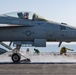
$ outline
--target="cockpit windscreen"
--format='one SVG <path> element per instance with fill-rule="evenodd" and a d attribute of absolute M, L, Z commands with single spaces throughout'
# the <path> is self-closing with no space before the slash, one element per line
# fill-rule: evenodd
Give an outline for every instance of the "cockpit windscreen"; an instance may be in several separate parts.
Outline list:
<path fill-rule="evenodd" d="M 26 19 L 33 20 L 45 21 L 46 19 L 43 18 L 35 13 L 27 12 L 13 12 L 11 13 L 3 14 L 0 16 L 10 17 L 14 17 L 22 19 Z"/>

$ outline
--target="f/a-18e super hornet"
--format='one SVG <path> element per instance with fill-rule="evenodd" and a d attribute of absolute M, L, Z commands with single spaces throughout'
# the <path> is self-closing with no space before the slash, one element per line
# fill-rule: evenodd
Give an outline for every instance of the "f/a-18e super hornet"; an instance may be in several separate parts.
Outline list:
<path fill-rule="evenodd" d="M 12 53 L 11 60 L 12 58 L 13 62 L 17 62 L 20 61 L 21 57 L 21 55 L 19 54 L 20 46 L 21 48 L 22 44 L 25 44 L 25 46 L 29 45 L 28 46 L 32 45 L 30 46 L 41 47 L 46 47 L 46 42 L 59 42 L 59 46 L 60 46 L 62 42 L 71 42 L 76 41 L 76 27 L 74 27 L 70 26 L 65 23 L 58 23 L 51 21 L 45 19 L 41 17 L 35 13 L 27 12 L 12 12 L 14 13 L 9 13 L 0 15 L 0 38 L 1 44 L 3 41 L 7 41 L 14 42 L 14 45 L 16 45 L 15 51 Z"/>

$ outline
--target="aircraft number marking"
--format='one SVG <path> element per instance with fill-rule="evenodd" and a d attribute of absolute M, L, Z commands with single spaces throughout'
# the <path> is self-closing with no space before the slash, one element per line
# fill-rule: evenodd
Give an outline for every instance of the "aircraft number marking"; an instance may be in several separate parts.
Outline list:
<path fill-rule="evenodd" d="M 60 24 L 60 30 L 66 30 L 66 27 L 65 26 L 61 26 Z"/>

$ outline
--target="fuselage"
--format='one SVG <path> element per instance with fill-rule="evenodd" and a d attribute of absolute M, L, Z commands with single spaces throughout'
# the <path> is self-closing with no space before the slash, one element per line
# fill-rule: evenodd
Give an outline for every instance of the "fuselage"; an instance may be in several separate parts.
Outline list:
<path fill-rule="evenodd" d="M 66 25 L 58 24 L 59 23 L 48 22 L 42 21 L 44 22 L 37 21 L 35 25 L 31 27 L 19 26 L 20 27 L 16 26 L 12 27 L 13 26 L 7 27 L 0 27 L 0 41 L 32 41 L 36 38 L 43 38 L 47 40 L 48 41 L 76 41 L 76 28 Z M 35 23 L 33 20 L 32 24 L 34 22 Z"/>
<path fill-rule="evenodd" d="M 63 23 L 58 23 L 51 21 L 46 20 L 42 18 L 40 18 L 35 14 L 33 14 L 32 19 L 24 19 L 23 16 L 20 16 L 24 13 L 21 12 L 20 12 L 16 13 L 16 15 L 17 17 L 8 16 L 4 15 L 5 16 L 0 16 L 0 41 L 30 41 L 35 43 L 35 44 L 39 43 L 38 45 L 41 44 L 43 44 L 47 42 L 45 41 L 50 42 L 48 41 L 55 42 L 67 42 L 76 41 L 76 27 L 74 27 L 67 25 Z M 39 42 L 40 40 L 40 43 Z"/>

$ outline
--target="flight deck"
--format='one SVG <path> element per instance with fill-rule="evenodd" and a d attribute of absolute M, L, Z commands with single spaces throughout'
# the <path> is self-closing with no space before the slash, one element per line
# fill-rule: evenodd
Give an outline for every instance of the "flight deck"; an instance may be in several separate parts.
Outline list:
<path fill-rule="evenodd" d="M 21 64 L 28 63 L 33 63 L 31 64 L 35 63 L 33 64 L 38 63 L 39 65 L 39 63 L 43 64 L 41 63 L 45 64 L 45 63 L 49 64 L 52 63 L 50 64 L 59 63 L 57 64 L 61 63 L 60 64 L 66 63 L 66 64 L 70 63 L 71 65 L 71 63 L 75 64 L 76 62 L 76 53 L 74 52 L 68 52 L 67 55 L 62 54 L 64 55 L 60 55 L 60 53 L 58 52 L 42 52 L 38 54 L 37 54 L 33 52 L 26 53 L 25 51 L 21 51 L 21 55 L 22 53 L 21 57 L 21 61 L 17 63 L 23 63 Z M 12 62 L 11 57 L 12 51 L 9 51 L 1 55 L 0 56 L 0 63 L 13 63 L 13 60 Z M 27 58 L 31 59 L 29 60 L 31 61 L 26 61 Z"/>
<path fill-rule="evenodd" d="M 48 53 L 43 52 L 39 54 L 34 54 L 33 52 L 26 55 L 25 54 L 27 53 L 23 52 L 22 52 L 25 56 L 24 58 L 23 55 L 21 61 L 17 63 L 13 63 L 10 57 L 11 52 L 12 51 L 8 52 L 4 54 L 0 55 L 0 75 L 76 75 L 76 53 L 67 53 L 67 56 L 63 55 L 59 55 L 59 53 L 54 52 L 50 53 L 52 52 L 46 52 Z M 25 61 L 25 57 L 27 57 L 29 57 L 31 61 L 32 62 L 27 62 Z"/>

